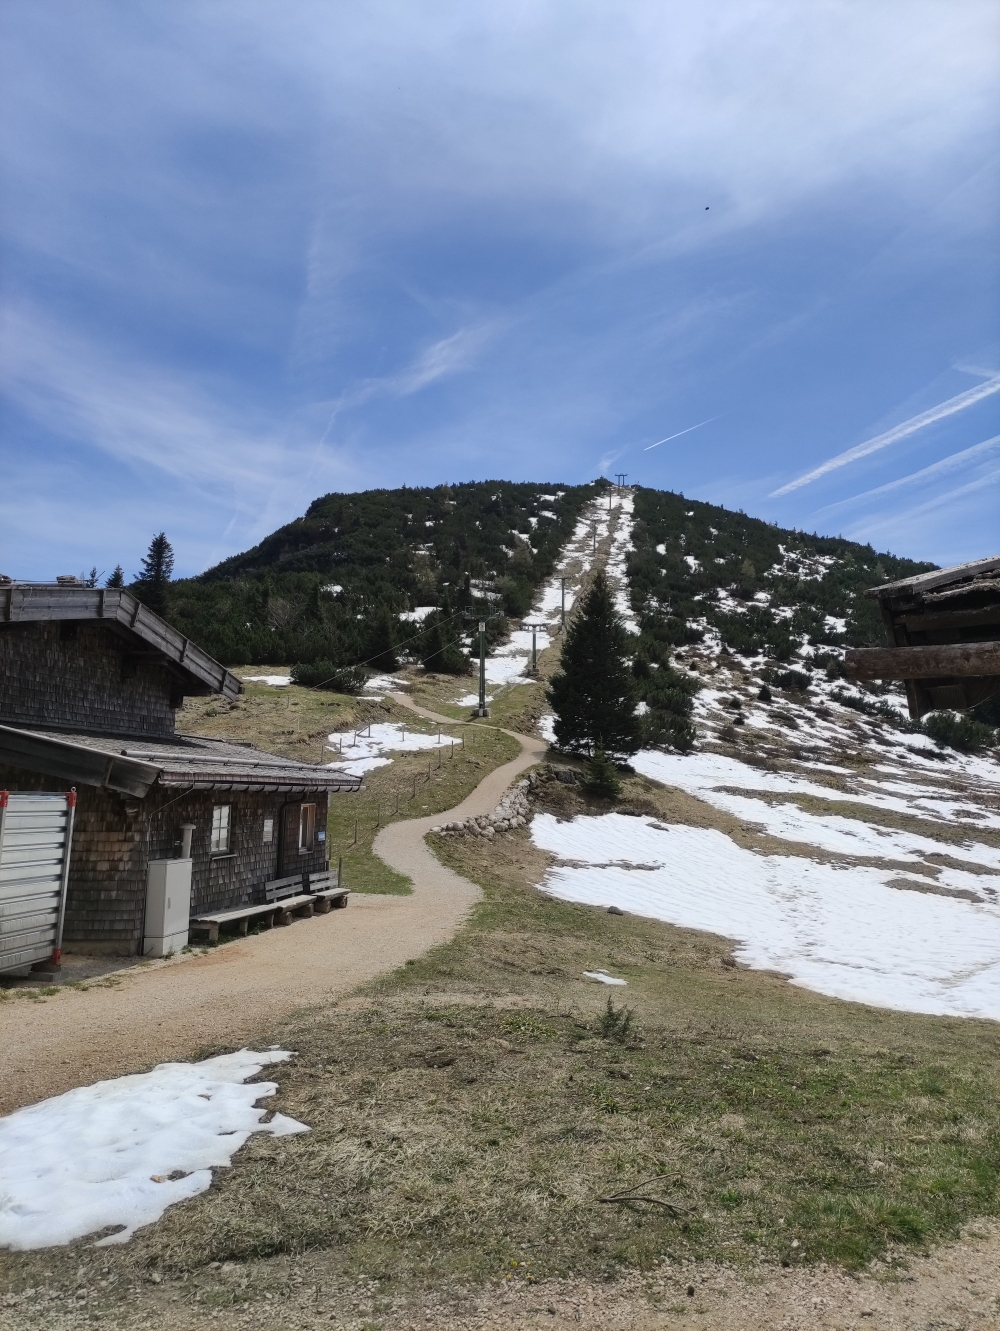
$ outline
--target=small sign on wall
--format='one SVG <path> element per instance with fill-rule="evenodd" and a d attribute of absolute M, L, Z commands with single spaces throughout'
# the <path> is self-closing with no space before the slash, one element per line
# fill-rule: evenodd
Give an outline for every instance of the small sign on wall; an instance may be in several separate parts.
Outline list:
<path fill-rule="evenodd" d="M 269 844 L 273 842 L 274 826 L 274 820 L 271 818 L 265 818 L 263 825 L 263 844 Z"/>
<path fill-rule="evenodd" d="M 321 843 L 325 842 L 326 837 L 325 830 L 319 830 L 316 835 L 317 841 Z"/>

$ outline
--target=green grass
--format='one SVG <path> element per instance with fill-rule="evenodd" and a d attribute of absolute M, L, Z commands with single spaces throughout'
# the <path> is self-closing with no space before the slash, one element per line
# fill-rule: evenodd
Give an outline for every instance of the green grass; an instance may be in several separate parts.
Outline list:
<path fill-rule="evenodd" d="M 355 891 L 396 894 L 410 892 L 409 880 L 389 868 L 371 849 L 379 828 L 397 820 L 431 815 L 449 810 L 464 799 L 492 769 L 514 759 L 521 750 L 517 741 L 488 727 L 456 725 L 444 731 L 455 736 L 454 748 L 444 746 L 439 752 L 394 753 L 391 765 L 374 770 L 365 777 L 363 789 L 357 795 L 330 801 L 327 828 L 328 856 L 334 869 L 342 857 L 344 882 Z M 407 714 L 406 729 L 437 733 L 437 726 Z"/>

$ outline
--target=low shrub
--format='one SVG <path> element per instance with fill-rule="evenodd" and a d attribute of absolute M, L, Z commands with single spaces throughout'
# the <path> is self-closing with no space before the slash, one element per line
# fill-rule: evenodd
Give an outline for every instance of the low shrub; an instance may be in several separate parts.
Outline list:
<path fill-rule="evenodd" d="M 947 747 L 968 753 L 990 748 L 997 744 L 997 731 L 968 715 L 963 715 L 948 711 L 930 713 L 924 723 L 924 730 L 939 747 Z"/>
<path fill-rule="evenodd" d="M 328 661 L 293 664 L 291 675 L 292 682 L 303 687 L 316 688 L 347 694 L 356 694 L 364 687 L 367 677 L 366 672 L 359 666 L 339 667 Z"/>

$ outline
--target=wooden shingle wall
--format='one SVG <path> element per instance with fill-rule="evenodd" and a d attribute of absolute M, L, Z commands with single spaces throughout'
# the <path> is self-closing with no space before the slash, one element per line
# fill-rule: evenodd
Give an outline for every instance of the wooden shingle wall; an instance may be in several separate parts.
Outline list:
<path fill-rule="evenodd" d="M 44 724 L 121 734 L 166 736 L 174 733 L 175 714 L 171 704 L 171 683 L 165 666 L 131 658 L 126 647 L 105 627 L 95 624 L 34 623 L 4 627 L 0 633 L 0 721 Z"/>
<path fill-rule="evenodd" d="M 202 913 L 264 901 L 263 884 L 278 875 L 278 835 L 285 803 L 299 803 L 300 797 L 242 792 L 202 791 L 178 796 L 176 791 L 154 788 L 144 801 L 128 800 L 104 790 L 81 786 L 78 790 L 64 940 L 68 946 L 134 955 L 140 944 L 148 860 L 177 856 L 183 822 L 196 823 L 192 844 L 192 913 Z M 62 791 L 66 784 L 35 773 L 0 766 L 0 789 Z M 231 804 L 231 858 L 210 856 L 212 809 L 215 804 Z M 326 847 L 317 843 L 314 853 L 297 857 L 295 871 L 321 872 L 326 866 Z M 327 798 L 323 792 L 300 799 L 317 805 L 317 830 L 326 830 Z M 274 820 L 274 840 L 268 845 L 263 842 L 264 819 Z"/>

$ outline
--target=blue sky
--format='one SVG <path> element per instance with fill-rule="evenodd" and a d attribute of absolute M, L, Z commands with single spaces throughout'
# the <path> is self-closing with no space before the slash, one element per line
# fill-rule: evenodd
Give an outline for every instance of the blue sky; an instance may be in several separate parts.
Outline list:
<path fill-rule="evenodd" d="M 2 245 L 0 571 L 35 579 L 120 563 L 132 575 L 153 532 L 166 529 L 185 574 L 251 545 L 327 491 L 496 477 L 575 482 L 614 472 L 792 526 L 871 541 L 878 547 L 944 564 L 1000 551 L 1000 319 L 997 293 L 998 12 L 990 0 L 783 0 L 560 2 L 227 0 L 10 2 L 0 21 L 0 145 Z"/>

